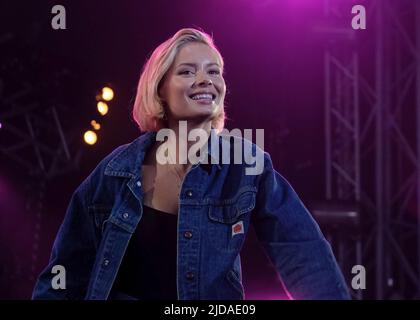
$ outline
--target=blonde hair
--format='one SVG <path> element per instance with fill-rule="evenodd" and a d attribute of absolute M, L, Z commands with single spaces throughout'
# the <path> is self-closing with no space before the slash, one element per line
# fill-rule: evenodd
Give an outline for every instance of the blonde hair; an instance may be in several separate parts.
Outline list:
<path fill-rule="evenodd" d="M 173 36 L 158 46 L 153 52 L 150 57 L 146 62 L 143 68 L 138 85 L 137 92 L 132 113 L 133 118 L 138 125 L 141 131 L 156 131 L 165 127 L 166 123 L 164 118 L 165 112 L 163 105 L 158 92 L 162 79 L 173 63 L 178 52 L 185 44 L 193 42 L 203 43 L 214 49 L 219 57 L 222 71 L 223 73 L 224 62 L 220 52 L 214 44 L 212 37 L 206 33 L 192 28 L 184 28 L 175 33 Z M 219 133 L 224 127 L 225 118 L 224 103 L 224 94 L 221 98 L 221 105 L 214 117 L 212 121 L 212 126 Z"/>

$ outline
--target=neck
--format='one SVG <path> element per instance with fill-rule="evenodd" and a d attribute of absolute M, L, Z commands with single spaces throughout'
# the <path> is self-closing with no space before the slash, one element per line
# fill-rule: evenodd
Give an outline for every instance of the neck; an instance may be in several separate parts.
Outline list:
<path fill-rule="evenodd" d="M 193 134 L 191 137 L 192 141 L 191 142 L 188 138 L 193 130 L 198 129 L 206 134 L 206 138 L 210 137 L 211 127 L 211 121 L 200 123 L 195 123 L 191 121 L 170 121 L 167 129 L 171 130 L 168 140 L 164 142 L 159 142 L 159 147 L 164 146 L 163 150 L 168 150 L 169 153 L 168 158 L 172 161 L 170 162 L 179 167 L 186 172 L 192 165 L 188 156 L 191 146 L 198 142 L 196 140 L 197 134 Z M 200 142 L 203 137 L 200 136 Z"/>

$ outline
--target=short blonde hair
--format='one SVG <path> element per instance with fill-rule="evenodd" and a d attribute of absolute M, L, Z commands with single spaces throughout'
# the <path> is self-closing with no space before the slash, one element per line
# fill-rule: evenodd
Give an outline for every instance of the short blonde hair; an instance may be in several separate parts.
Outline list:
<path fill-rule="evenodd" d="M 219 58 L 221 66 L 222 72 L 224 68 L 224 61 L 211 36 L 204 32 L 191 28 L 184 28 L 175 33 L 173 36 L 158 46 L 153 52 L 150 57 L 146 62 L 143 68 L 138 85 L 137 92 L 132 113 L 133 118 L 138 125 L 141 131 L 157 131 L 166 126 L 166 121 L 163 119 L 165 111 L 158 92 L 162 80 L 174 61 L 177 54 L 183 45 L 188 43 L 195 42 L 206 44 L 215 50 Z M 219 133 L 224 127 L 225 117 L 224 104 L 225 92 L 221 99 L 221 105 L 212 121 L 212 126 Z"/>

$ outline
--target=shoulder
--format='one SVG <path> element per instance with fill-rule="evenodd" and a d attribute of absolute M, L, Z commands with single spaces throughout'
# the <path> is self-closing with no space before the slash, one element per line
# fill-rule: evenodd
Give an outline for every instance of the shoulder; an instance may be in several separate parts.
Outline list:
<path fill-rule="evenodd" d="M 262 174 L 265 166 L 265 164 L 270 157 L 264 150 L 264 138 L 263 133 L 257 131 L 253 138 L 253 134 L 249 134 L 245 131 L 243 136 L 240 131 L 233 130 L 228 133 L 220 133 L 222 149 L 223 154 L 230 153 L 230 161 L 236 164 L 241 163 L 245 169 L 245 175 L 258 175 Z M 252 140 L 254 137 L 255 143 Z"/>
<path fill-rule="evenodd" d="M 100 179 L 105 175 L 117 175 L 118 172 L 122 176 L 126 176 L 135 175 L 141 153 L 144 152 L 154 133 L 152 132 L 146 132 L 128 143 L 120 145 L 116 147 L 104 157 L 99 162 L 91 172 L 87 179 L 93 180 Z"/>
<path fill-rule="evenodd" d="M 219 134 L 221 141 L 222 146 L 228 145 L 230 148 L 230 150 L 234 150 L 235 147 L 242 146 L 245 156 L 250 154 L 251 152 L 255 155 L 256 154 L 261 154 L 261 156 L 264 156 L 264 139 L 263 135 L 257 133 L 255 137 L 256 143 L 252 142 L 253 136 L 252 134 L 245 134 L 244 136 L 239 132 L 233 130 L 229 133 L 223 133 Z"/>

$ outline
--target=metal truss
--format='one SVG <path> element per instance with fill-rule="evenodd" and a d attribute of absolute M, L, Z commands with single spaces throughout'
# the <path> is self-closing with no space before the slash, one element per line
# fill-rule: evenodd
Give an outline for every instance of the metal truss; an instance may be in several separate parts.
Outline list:
<path fill-rule="evenodd" d="M 338 1 L 324 0 L 324 10 L 326 19 L 348 21 L 340 28 L 324 29 L 330 36 L 325 52 L 325 124 L 326 158 L 326 198 L 331 201 L 340 200 L 352 201 L 362 206 L 361 218 L 370 228 L 361 230 L 361 241 L 347 246 L 348 255 L 356 251 L 355 264 L 363 264 L 368 270 L 367 286 L 375 284 L 373 295 L 376 299 L 420 298 L 420 102 L 420 1 L 410 0 L 380 0 L 364 1 L 367 13 L 367 30 L 351 30 L 351 1 Z M 353 292 L 358 299 L 363 298 L 362 291 Z M 369 281 L 370 277 L 375 277 L 374 281 Z"/>
<path fill-rule="evenodd" d="M 49 95 L 44 92 L 54 92 L 60 86 L 64 84 L 60 73 L 50 72 L 51 79 L 44 78 L 42 82 L 36 80 L 37 68 L 42 62 L 38 61 L 35 56 L 6 56 L 0 67 L 0 146 L 1 164 L 19 171 L 25 175 L 26 187 L 31 189 L 26 191 L 26 207 L 31 219 L 35 219 L 34 224 L 34 236 L 31 250 L 32 262 L 31 271 L 33 277 L 37 267 L 41 225 L 44 218 L 44 196 L 46 184 L 52 179 L 74 171 L 78 169 L 83 151 L 80 128 L 69 127 L 63 126 L 60 116 L 70 115 L 66 107 L 55 102 L 53 93 Z M 9 33 L 0 37 L 0 50 L 20 46 L 13 34 Z M 33 52 L 32 48 L 26 52 Z M 4 50 L 5 53 L 12 50 Z M 46 95 L 52 97 L 46 99 Z M 12 278 L 17 275 L 10 275 Z M 16 48 L 15 52 L 20 52 Z"/>
<path fill-rule="evenodd" d="M 31 175 L 42 176 L 46 179 L 50 179 L 56 176 L 64 174 L 77 168 L 81 155 L 80 132 L 70 129 L 65 131 L 61 123 L 59 114 L 65 111 L 65 106 L 51 105 L 47 102 L 41 101 L 36 92 L 40 89 L 36 84 L 25 81 L 31 70 L 26 70 L 26 74 L 20 71 L 18 79 L 15 75 L 10 76 L 6 73 L 1 79 L 9 91 L 5 90 L 0 97 L 0 120 L 1 124 L 0 135 L 0 153 L 17 164 Z M 19 68 L 20 61 L 16 61 L 11 65 L 3 66 L 3 70 Z"/>

